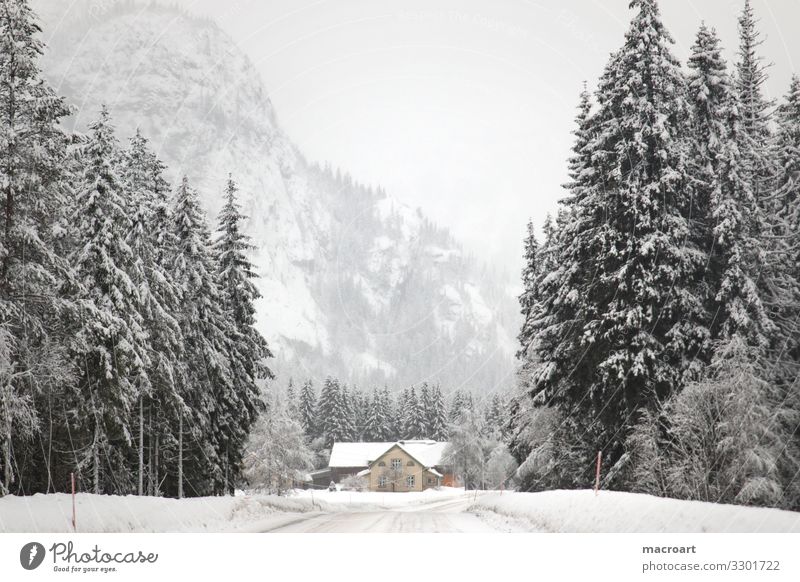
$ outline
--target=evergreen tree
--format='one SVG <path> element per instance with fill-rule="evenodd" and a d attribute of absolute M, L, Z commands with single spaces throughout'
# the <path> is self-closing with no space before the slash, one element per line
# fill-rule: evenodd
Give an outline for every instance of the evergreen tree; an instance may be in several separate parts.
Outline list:
<path fill-rule="evenodd" d="M 405 397 L 402 402 L 403 434 L 403 439 L 415 440 L 424 438 L 425 429 L 422 409 L 414 386 L 411 386 L 405 393 Z"/>
<path fill-rule="evenodd" d="M 219 493 L 230 487 L 232 463 L 226 463 L 226 459 L 234 458 L 247 434 L 246 424 L 249 420 L 248 405 L 236 390 L 229 359 L 231 337 L 236 333 L 224 307 L 224 292 L 217 283 L 217 266 L 214 260 L 210 232 L 196 193 L 184 175 L 176 194 L 172 213 L 173 229 L 176 242 L 175 280 L 182 290 L 183 301 L 178 317 L 186 349 L 184 382 L 179 391 L 185 407 L 180 413 L 179 441 L 191 446 L 179 456 L 187 466 L 181 472 L 195 494 Z M 185 485 L 179 477 L 178 489 L 180 494 Z M 244 414 L 245 424 L 238 415 L 240 410 Z"/>
<path fill-rule="evenodd" d="M 340 389 L 339 394 L 340 401 L 338 406 L 341 410 L 339 435 L 341 441 L 350 442 L 356 440 L 357 429 L 356 424 L 357 420 L 356 415 L 357 399 L 357 395 L 355 391 L 352 392 L 346 384 L 343 384 Z"/>
<path fill-rule="evenodd" d="M 484 434 L 488 436 L 492 436 L 499 440 L 503 433 L 506 421 L 505 419 L 504 404 L 499 394 L 494 393 L 486 410 L 484 424 Z"/>
<path fill-rule="evenodd" d="M 559 234 L 558 270 L 551 276 L 548 298 L 540 308 L 545 325 L 535 338 L 538 362 L 533 377 L 536 400 L 555 404 L 587 428 L 595 424 L 603 429 L 595 446 L 604 446 L 611 464 L 623 457 L 623 438 L 637 410 L 654 405 L 680 386 L 701 365 L 694 357 L 707 340 L 703 303 L 692 284 L 706 257 L 688 239 L 692 194 L 686 154 L 690 112 L 685 81 L 671 49 L 672 39 L 662 24 L 655 0 L 634 0 L 631 5 L 636 11 L 622 48 L 612 55 L 597 90 L 598 110 L 579 126 L 579 140 L 589 138 L 575 163 L 587 166 L 573 182 L 563 234 Z"/>
<path fill-rule="evenodd" d="M 272 355 L 263 336 L 255 328 L 255 301 L 261 296 L 252 281 L 258 276 L 246 253 L 253 249 L 249 238 L 241 230 L 241 225 L 245 218 L 241 213 L 237 200 L 237 186 L 229 175 L 225 192 L 225 203 L 219 215 L 218 237 L 215 244 L 217 271 L 224 311 L 231 324 L 227 326 L 227 349 L 232 385 L 223 402 L 227 408 L 222 415 L 230 429 L 221 439 L 220 448 L 224 447 L 224 460 L 227 474 L 225 480 L 227 490 L 233 494 L 233 483 L 238 474 L 238 468 L 250 428 L 263 408 L 258 381 L 274 377 L 264 361 Z"/>
<path fill-rule="evenodd" d="M 51 491 L 67 476 L 68 468 L 55 465 L 45 451 L 69 446 L 60 440 L 66 421 L 36 440 L 31 438 L 39 428 L 37 405 L 43 412 L 73 396 L 67 388 L 75 385 L 75 370 L 69 358 L 73 305 L 71 293 L 65 293 L 65 283 L 70 281 L 65 246 L 68 205 L 67 200 L 76 171 L 74 160 L 70 156 L 69 139 L 59 121 L 70 113 L 70 109 L 42 77 L 38 61 L 45 47 L 38 37 L 41 30 L 26 0 L 8 0 L 0 13 L 0 194 L 3 204 L 3 225 L 0 239 L 0 330 L 5 338 L 7 373 L 3 374 L 3 406 L 0 412 L 0 463 L 3 467 L 0 483 L 0 493 L 9 491 L 14 483 L 18 492 Z M 20 478 L 26 467 L 14 457 L 27 458 L 32 470 Z"/>
<path fill-rule="evenodd" d="M 465 405 L 465 394 L 460 390 L 456 390 L 453 395 L 449 413 L 449 421 L 451 424 L 459 421 L 463 412 Z"/>
<path fill-rule="evenodd" d="M 147 371 L 151 390 L 140 394 L 138 406 L 139 494 L 144 494 L 144 442 L 146 437 L 152 452 L 174 439 L 171 428 L 177 422 L 180 398 L 176 390 L 181 363 L 183 343 L 180 327 L 174 315 L 179 310 L 181 291 L 174 282 L 171 271 L 175 256 L 174 241 L 169 230 L 166 197 L 168 186 L 163 177 L 164 166 L 150 150 L 147 139 L 137 130 L 122 158 L 121 169 L 124 184 L 126 213 L 133 219 L 126 239 L 135 256 L 137 278 L 131 279 L 139 291 L 140 307 L 148 337 L 150 366 Z M 164 456 L 154 454 L 148 463 L 148 491 L 155 494 L 159 481 L 158 476 L 165 468 L 153 466 L 155 458 Z M 145 436 L 145 423 L 148 429 Z"/>
<path fill-rule="evenodd" d="M 369 412 L 369 400 L 360 389 L 354 386 L 350 394 L 350 402 L 352 425 L 353 429 L 352 440 L 356 442 L 364 441 L 365 428 L 367 423 L 367 419 Z"/>
<path fill-rule="evenodd" d="M 762 210 L 766 225 L 762 234 L 766 236 L 761 246 L 765 254 L 758 280 L 759 293 L 777 330 L 771 336 L 772 360 L 779 364 L 787 352 L 792 352 L 797 344 L 797 307 L 800 302 L 800 291 L 791 260 L 793 241 L 789 238 L 782 209 L 781 193 L 777 188 L 781 172 L 779 168 L 771 129 L 773 104 L 764 96 L 764 86 L 767 80 L 767 65 L 757 51 L 763 42 L 757 27 L 757 20 L 749 0 L 745 0 L 744 7 L 739 19 L 739 33 L 740 41 L 735 80 L 738 100 L 741 130 L 737 140 L 746 177 L 753 195 Z M 792 381 L 797 371 L 776 369 L 778 374 L 788 376 L 785 381 Z"/>
<path fill-rule="evenodd" d="M 752 149 L 746 153 L 751 157 L 750 161 L 754 166 L 752 171 L 763 179 L 768 172 L 769 164 L 765 158 L 768 153 L 770 136 L 771 103 L 763 96 L 763 87 L 767 80 L 766 66 L 763 59 L 757 52 L 763 42 L 757 27 L 758 22 L 749 0 L 745 0 L 744 7 L 738 21 L 739 27 L 739 48 L 735 82 L 737 91 L 743 130 L 750 137 Z M 760 180 L 755 180 L 754 188 L 757 198 L 767 193 L 760 188 Z"/>
<path fill-rule="evenodd" d="M 539 251 L 538 259 L 539 267 L 538 278 L 540 279 L 556 269 L 557 263 L 556 246 L 557 228 L 550 213 L 547 213 L 542 229 L 543 235 L 543 242 Z M 541 282 L 535 286 L 539 287 Z"/>
<path fill-rule="evenodd" d="M 345 386 L 341 386 L 338 379 L 329 376 L 324 382 L 317 408 L 317 423 L 321 430 L 321 434 L 328 448 L 336 442 L 349 442 L 352 438 L 353 430 L 348 400 L 348 392 Z"/>
<path fill-rule="evenodd" d="M 373 391 L 369 404 L 364 433 L 364 440 L 375 442 L 382 442 L 391 440 L 393 436 L 390 430 L 388 414 L 386 407 L 387 402 L 382 391 L 381 393 L 376 387 Z"/>
<path fill-rule="evenodd" d="M 81 285 L 83 315 L 77 335 L 77 359 L 81 372 L 80 389 L 93 432 L 88 438 L 86 465 L 92 469 L 91 487 L 96 494 L 109 489 L 124 490 L 129 471 L 123 455 L 133 442 L 131 421 L 135 403 L 151 388 L 147 372 L 150 363 L 147 336 L 141 311 L 141 298 L 135 282 L 146 279 L 126 238 L 131 226 L 122 183 L 116 168 L 117 146 L 107 109 L 103 107 L 99 120 L 90 125 L 91 136 L 85 147 L 85 166 L 82 185 L 77 194 L 74 219 L 77 238 L 81 243 L 71 258 Z"/>
<path fill-rule="evenodd" d="M 761 249 L 761 240 L 765 230 L 764 218 L 756 199 L 739 148 L 743 134 L 735 94 L 730 84 L 718 40 L 714 32 L 703 26 L 699 31 L 689 62 L 690 69 L 689 90 L 694 109 L 695 130 L 692 142 L 693 161 L 698 168 L 695 172 L 701 221 L 703 209 L 707 209 L 710 237 L 709 249 L 713 249 L 706 277 L 711 286 L 714 335 L 727 340 L 737 333 L 756 346 L 765 347 L 771 326 L 757 288 L 759 272 L 766 259 Z"/>
<path fill-rule="evenodd" d="M 385 419 L 386 417 L 385 434 L 387 441 L 395 441 L 401 439 L 400 430 L 400 406 L 395 404 L 387 386 L 385 386 L 380 392 Z"/>
<path fill-rule="evenodd" d="M 316 403 L 317 397 L 311 380 L 309 378 L 303 385 L 300 392 L 298 405 L 299 409 L 298 414 L 300 423 L 308 440 L 312 439 L 317 433 L 317 426 L 315 422 L 317 417 L 316 412 Z"/>
<path fill-rule="evenodd" d="M 448 436 L 447 417 L 444 399 L 440 386 L 437 385 L 431 388 L 431 408 L 429 414 L 429 438 L 441 442 L 446 441 Z"/>
<path fill-rule="evenodd" d="M 298 396 L 295 390 L 293 379 L 290 378 L 287 385 L 286 394 L 286 412 L 292 419 L 297 419 L 299 413 Z"/>
<path fill-rule="evenodd" d="M 782 269 L 791 286 L 796 290 L 800 277 L 800 218 L 800 79 L 795 74 L 792 78 L 788 93 L 777 111 L 777 132 L 775 142 L 775 159 L 777 170 L 775 194 L 776 192 L 777 220 L 779 227 L 773 231 L 777 238 L 773 241 L 783 243 L 779 256 L 782 261 Z M 800 360 L 800 347 L 796 327 L 797 314 L 800 309 L 800 299 L 790 296 L 786 301 L 785 315 L 792 324 L 782 323 L 785 342 L 777 347 L 790 356 L 785 362 Z M 787 377 L 791 379 L 796 374 L 796 370 L 788 370 Z"/>
<path fill-rule="evenodd" d="M 524 243 L 524 266 L 522 272 L 522 284 L 523 290 L 518 299 L 523 318 L 523 322 L 518 339 L 520 346 L 517 356 L 523 360 L 526 355 L 533 335 L 533 323 L 532 318 L 534 306 L 538 300 L 537 285 L 540 271 L 538 261 L 538 250 L 539 246 L 535 234 L 532 219 L 527 222 L 527 233 Z"/>
<path fill-rule="evenodd" d="M 433 421 L 433 393 L 432 389 L 426 381 L 420 386 L 419 403 L 423 438 L 431 438 L 431 434 Z"/>
<path fill-rule="evenodd" d="M 409 395 L 409 388 L 405 388 L 397 395 L 395 408 L 396 416 L 396 427 L 397 439 L 403 439 L 408 438 L 405 432 L 409 422 L 408 413 L 409 408 L 407 402 Z"/>

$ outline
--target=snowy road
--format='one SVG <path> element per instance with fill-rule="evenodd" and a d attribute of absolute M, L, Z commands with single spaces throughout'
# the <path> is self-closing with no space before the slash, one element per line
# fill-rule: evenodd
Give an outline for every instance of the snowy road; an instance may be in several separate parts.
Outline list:
<path fill-rule="evenodd" d="M 471 496 L 454 500 L 440 501 L 413 506 L 374 511 L 350 511 L 307 515 L 266 530 L 265 533 L 457 533 L 497 533 L 498 531 L 475 515 L 465 512 L 472 502 Z"/>

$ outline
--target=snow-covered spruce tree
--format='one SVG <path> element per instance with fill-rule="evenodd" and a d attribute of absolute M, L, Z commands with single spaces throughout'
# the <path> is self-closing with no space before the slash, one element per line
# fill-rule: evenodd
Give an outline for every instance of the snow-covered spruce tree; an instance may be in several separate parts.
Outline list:
<path fill-rule="evenodd" d="M 179 393 L 185 405 L 179 413 L 179 437 L 178 466 L 172 471 L 179 474 L 174 493 L 180 495 L 186 491 L 198 495 L 222 493 L 229 484 L 225 457 L 246 433 L 238 416 L 247 406 L 236 391 L 229 360 L 230 340 L 235 332 L 232 320 L 224 309 L 223 291 L 218 284 L 209 227 L 195 191 L 184 176 L 174 198 L 172 221 L 176 247 L 176 258 L 172 273 L 182 292 L 181 309 L 177 315 L 185 345 L 185 375 Z"/>
<path fill-rule="evenodd" d="M 300 391 L 298 402 L 298 411 L 299 421 L 305 433 L 307 439 L 312 440 L 316 435 L 316 407 L 317 397 L 311 379 L 305 381 Z"/>
<path fill-rule="evenodd" d="M 785 234 L 795 236 L 800 232 L 800 77 L 793 75 L 789 89 L 776 114 L 777 128 L 775 148 L 778 171 L 776 190 L 780 195 L 779 211 L 785 230 Z M 795 269 L 794 274 L 795 279 L 800 279 L 800 251 L 797 247 L 797 243 L 793 239 L 793 251 L 791 255 Z"/>
<path fill-rule="evenodd" d="M 430 438 L 431 426 L 430 412 L 432 411 L 432 397 L 431 388 L 426 381 L 420 387 L 418 399 L 419 406 L 420 408 L 421 422 L 423 428 L 422 432 L 425 436 L 425 438 Z"/>
<path fill-rule="evenodd" d="M 328 376 L 324 382 L 317 407 L 317 422 L 320 429 L 320 436 L 324 437 L 326 446 L 330 447 L 336 442 L 350 442 L 352 433 L 352 424 L 347 402 L 348 392 L 345 387 L 340 385 L 339 379 Z"/>
<path fill-rule="evenodd" d="M 26 0 L 4 1 L 0 15 L 0 195 L 4 207 L 0 239 L 0 325 L 9 334 L 6 343 L 10 375 L 5 376 L 8 413 L 7 418 L 35 420 L 38 416 L 34 402 L 43 412 L 56 402 L 65 402 L 68 387 L 74 386 L 74 371 L 68 355 L 71 334 L 70 323 L 73 306 L 70 295 L 63 293 L 64 283 L 69 280 L 64 237 L 68 209 L 67 198 L 74 180 L 69 138 L 60 125 L 60 120 L 71 111 L 42 76 L 38 61 L 44 49 L 37 20 Z M 17 492 L 52 491 L 69 470 L 61 458 L 44 452 L 69 447 L 60 438 L 63 434 L 62 426 L 46 426 L 40 442 L 27 438 L 31 433 L 12 420 L 10 431 L 0 431 L 0 446 L 5 453 L 0 459 L 3 488 Z M 12 400 L 21 408 L 11 410 Z M 28 429 L 40 428 L 35 421 Z M 22 409 L 25 402 L 31 405 Z"/>
<path fill-rule="evenodd" d="M 775 185 L 778 226 L 773 231 L 778 241 L 784 243 L 780 255 L 784 266 L 785 278 L 796 284 L 800 279 L 800 78 L 795 75 L 791 81 L 789 91 L 777 111 L 776 117 L 777 125 L 774 147 L 777 170 Z M 787 341 L 782 350 L 785 362 L 800 362 L 800 347 L 796 333 L 785 333 Z M 784 310 L 789 322 L 794 322 L 800 309 L 800 300 L 794 301 L 789 300 Z M 787 370 L 786 378 L 793 378 L 796 374 L 797 368 Z M 781 327 L 790 331 L 795 327 L 784 323 Z"/>
<path fill-rule="evenodd" d="M 429 437 L 434 440 L 441 442 L 446 441 L 448 436 L 447 416 L 443 394 L 438 384 L 431 388 L 431 409 L 429 413 L 429 421 L 430 432 Z"/>
<path fill-rule="evenodd" d="M 133 273 L 140 278 L 132 280 L 138 290 L 144 326 L 147 331 L 150 363 L 147 372 L 150 383 L 150 391 L 141 393 L 137 406 L 138 484 L 137 490 L 140 495 L 145 492 L 145 473 L 147 473 L 147 493 L 158 494 L 159 477 L 167 468 L 154 465 L 157 459 L 163 459 L 162 450 L 176 442 L 172 428 L 177 425 L 178 413 L 183 403 L 177 391 L 182 365 L 183 339 L 180 326 L 175 316 L 178 312 L 182 294 L 172 275 L 171 270 L 175 260 L 175 246 L 168 220 L 167 194 L 169 186 L 163 176 L 165 166 L 150 149 L 147 139 L 137 130 L 128 148 L 122 155 L 121 172 L 124 183 L 126 212 L 131 218 L 131 227 L 126 238 L 138 264 Z M 147 470 L 145 468 L 145 440 L 148 448 Z"/>
<path fill-rule="evenodd" d="M 293 419 L 299 419 L 299 404 L 298 395 L 295 388 L 294 381 L 290 376 L 287 386 L 285 396 L 285 404 L 287 412 Z"/>
<path fill-rule="evenodd" d="M 369 402 L 368 413 L 364 433 L 364 440 L 368 441 L 381 442 L 388 441 L 393 438 L 389 422 L 387 404 L 382 392 L 375 387 Z"/>
<path fill-rule="evenodd" d="M 518 299 L 523 320 L 518 339 L 520 346 L 517 357 L 521 359 L 525 359 L 530 345 L 533 333 L 533 324 L 532 319 L 534 306 L 538 300 L 537 286 L 539 273 L 538 253 L 539 245 L 535 233 L 533 221 L 529 219 L 527 226 L 527 232 L 524 242 L 524 251 L 523 258 L 524 264 L 522 272 L 522 292 Z"/>
<path fill-rule="evenodd" d="M 400 407 L 396 404 L 389 391 L 389 387 L 385 385 L 380 392 L 384 414 L 386 419 L 385 428 L 387 441 L 397 440 L 401 438 L 400 431 Z"/>
<path fill-rule="evenodd" d="M 766 65 L 763 58 L 758 54 L 758 49 L 763 42 L 757 27 L 758 22 L 749 0 L 745 0 L 743 10 L 739 18 L 739 49 L 736 70 L 735 83 L 740 108 L 743 128 L 752 141 L 751 148 L 747 153 L 754 172 L 754 188 L 757 197 L 768 195 L 770 168 L 770 164 L 767 159 L 771 132 L 769 128 L 772 104 L 763 96 L 763 87 L 767 80 Z"/>
<path fill-rule="evenodd" d="M 460 421 L 461 417 L 466 410 L 474 411 L 474 404 L 472 395 L 461 390 L 456 390 L 453 395 L 451 402 L 449 414 L 449 422 L 452 424 Z"/>
<path fill-rule="evenodd" d="M 255 301 L 261 296 L 252 281 L 258 276 L 247 255 L 253 248 L 248 236 L 240 230 L 245 217 L 241 214 L 236 195 L 238 187 L 229 175 L 225 192 L 225 202 L 219 216 L 218 238 L 215 243 L 217 274 L 224 310 L 232 325 L 228 325 L 227 351 L 232 375 L 231 393 L 220 404 L 227 406 L 224 416 L 227 420 L 228 428 L 221 435 L 225 442 L 221 443 L 227 474 L 225 479 L 226 489 L 232 494 L 243 449 L 250 427 L 263 407 L 257 382 L 274 377 L 265 362 L 272 356 L 265 339 L 255 328 Z"/>
<path fill-rule="evenodd" d="M 85 453 L 80 465 L 92 476 L 83 475 L 95 492 L 133 492 L 131 471 L 125 458 L 132 444 L 134 409 L 141 395 L 151 391 L 147 373 L 150 363 L 148 338 L 141 310 L 142 304 L 136 282 L 145 279 L 141 266 L 126 239 L 131 227 L 122 181 L 117 170 L 117 145 L 107 109 L 103 107 L 98 120 L 90 125 L 91 134 L 85 146 L 83 180 L 75 201 L 73 218 L 76 239 L 79 243 L 71 258 L 80 285 L 81 319 L 76 335 L 75 360 L 80 374 L 79 389 L 84 408 L 81 415 L 84 430 L 82 447 Z"/>
<path fill-rule="evenodd" d="M 425 428 L 424 424 L 423 411 L 419 401 L 415 387 L 411 386 L 405 393 L 405 397 L 402 403 L 402 408 L 403 428 L 402 433 L 404 439 L 420 439 L 425 438 Z"/>
<path fill-rule="evenodd" d="M 396 399 L 395 411 L 396 413 L 396 430 L 398 439 L 402 439 L 407 438 L 405 431 L 408 424 L 408 419 L 407 415 L 408 409 L 407 401 L 409 392 L 409 388 L 404 388 L 397 394 Z"/>
<path fill-rule="evenodd" d="M 776 118 L 777 124 L 777 132 L 775 142 L 776 159 L 779 170 L 777 190 L 781 195 L 781 214 L 786 220 L 787 229 L 791 233 L 800 232 L 800 209 L 797 204 L 800 200 L 800 77 L 793 74 L 788 92 L 777 110 Z M 796 248 L 794 254 L 795 260 L 800 254 Z"/>
<path fill-rule="evenodd" d="M 360 389 L 354 386 L 352 390 L 349 394 L 350 411 L 351 415 L 351 421 L 353 432 L 351 436 L 352 440 L 358 442 L 365 440 L 364 437 L 365 427 L 367 423 L 367 419 L 369 412 L 369 400 Z"/>
<path fill-rule="evenodd" d="M 506 423 L 505 404 L 498 393 L 494 393 L 488 404 L 485 411 L 484 426 L 484 432 L 487 436 L 491 436 L 501 441 L 505 428 Z"/>
<path fill-rule="evenodd" d="M 797 308 L 800 303 L 800 292 L 791 258 L 794 242 L 784 223 L 782 194 L 778 187 L 781 174 L 772 133 L 773 103 L 764 96 L 764 85 L 767 80 L 767 65 L 758 53 L 762 40 L 757 27 L 758 22 L 749 0 L 745 0 L 744 8 L 739 19 L 739 34 L 740 40 L 735 79 L 742 130 L 738 138 L 739 148 L 752 191 L 766 218 L 768 230 L 761 246 L 766 252 L 758 280 L 760 294 L 777 329 L 771 336 L 771 352 L 768 357 L 775 363 L 774 372 L 782 382 L 792 382 L 797 370 L 783 368 L 786 354 L 795 351 L 798 344 Z"/>
<path fill-rule="evenodd" d="M 543 240 L 542 244 L 539 250 L 538 257 L 539 270 L 538 277 L 540 280 L 537 284 L 537 288 L 541 286 L 541 280 L 549 274 L 554 271 L 557 264 L 557 227 L 550 213 L 548 213 L 542 226 Z"/>
<path fill-rule="evenodd" d="M 355 413 L 355 409 L 356 403 L 353 394 L 347 384 L 342 384 L 339 391 L 339 401 L 338 405 L 341 410 L 339 433 L 341 436 L 340 440 L 347 442 L 351 442 L 355 440 L 356 436 Z"/>
<path fill-rule="evenodd" d="M 791 81 L 789 90 L 776 114 L 777 126 L 775 145 L 775 159 L 778 170 L 776 184 L 779 228 L 773 231 L 787 243 L 783 249 L 782 257 L 787 280 L 800 282 L 800 79 L 795 74 Z M 779 382 L 787 407 L 795 411 L 800 411 L 800 395 L 794 381 L 797 375 L 800 350 L 797 332 L 789 333 L 797 324 L 800 311 L 800 300 L 787 302 L 784 312 L 789 321 L 777 324 L 784 332 L 786 342 L 779 353 L 781 357 L 778 361 Z M 800 505 L 800 487 L 790 463 L 789 471 L 784 476 L 787 498 L 792 500 L 790 506 L 796 510 Z M 794 447 L 800 446 L 799 419 L 793 418 L 785 422 L 786 430 L 795 435 Z"/>
<path fill-rule="evenodd" d="M 753 182 L 739 147 L 746 139 L 741 121 L 738 102 L 728 77 L 716 32 L 702 26 L 697 36 L 690 59 L 689 94 L 694 107 L 694 132 L 692 138 L 692 161 L 696 169 L 694 173 L 699 227 L 708 233 L 699 239 L 707 245 L 710 255 L 705 278 L 713 299 L 709 308 L 713 316 L 712 337 L 727 339 L 738 333 L 752 345 L 766 348 L 773 329 L 761 300 L 757 284 L 760 271 L 767 258 L 761 245 L 766 229 L 766 222 L 753 190 Z"/>
<path fill-rule="evenodd" d="M 537 401 L 557 404 L 565 416 L 575 418 L 581 431 L 597 429 L 592 448 L 584 453 L 589 460 L 601 448 L 610 467 L 624 456 L 624 439 L 640 409 L 653 406 L 677 389 L 701 367 L 695 358 L 707 340 L 703 302 L 695 287 L 696 274 L 705 263 L 705 254 L 692 245 L 689 235 L 692 194 L 687 152 L 690 113 L 685 80 L 671 49 L 672 40 L 661 21 L 656 0 L 632 0 L 631 7 L 636 10 L 622 48 L 612 55 L 598 86 L 597 111 L 584 121 L 581 131 L 590 141 L 578 151 L 586 166 L 573 182 L 558 253 L 558 270 L 552 275 L 541 317 L 548 323 L 534 339 L 538 358 L 534 375 Z M 563 467 L 572 474 L 579 472 L 590 483 L 590 463 L 576 467 Z"/>

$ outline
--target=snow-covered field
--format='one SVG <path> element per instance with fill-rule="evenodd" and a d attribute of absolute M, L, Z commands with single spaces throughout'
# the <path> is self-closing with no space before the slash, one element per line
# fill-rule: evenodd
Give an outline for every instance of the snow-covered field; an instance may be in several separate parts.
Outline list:
<path fill-rule="evenodd" d="M 787 511 L 662 498 L 646 495 L 602 490 L 597 497 L 592 490 L 576 491 L 552 491 L 536 493 L 520 493 L 512 492 L 484 494 L 468 510 L 477 512 L 496 526 L 505 527 L 511 531 L 576 532 L 646 532 L 650 533 L 671 532 L 800 532 L 800 513 Z"/>
<path fill-rule="evenodd" d="M 554 491 L 538 493 L 495 492 L 467 493 L 460 489 L 443 488 L 419 493 L 395 493 L 300 491 L 288 497 L 252 494 L 179 500 L 149 497 L 78 494 L 76 501 L 79 532 L 263 532 L 267 531 L 388 532 L 466 531 L 551 532 L 800 532 L 800 513 L 776 510 L 657 498 L 646 495 L 606 491 L 597 496 L 591 491 Z M 0 497 L 0 532 L 71 532 L 71 497 L 66 494 Z"/>

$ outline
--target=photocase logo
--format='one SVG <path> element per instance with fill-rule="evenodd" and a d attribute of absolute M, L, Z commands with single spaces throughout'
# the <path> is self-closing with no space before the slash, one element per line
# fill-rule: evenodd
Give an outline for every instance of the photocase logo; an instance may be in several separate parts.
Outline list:
<path fill-rule="evenodd" d="M 45 557 L 45 549 L 43 545 L 37 542 L 30 542 L 23 546 L 20 552 L 20 562 L 23 568 L 27 570 L 33 570 L 40 566 Z"/>

